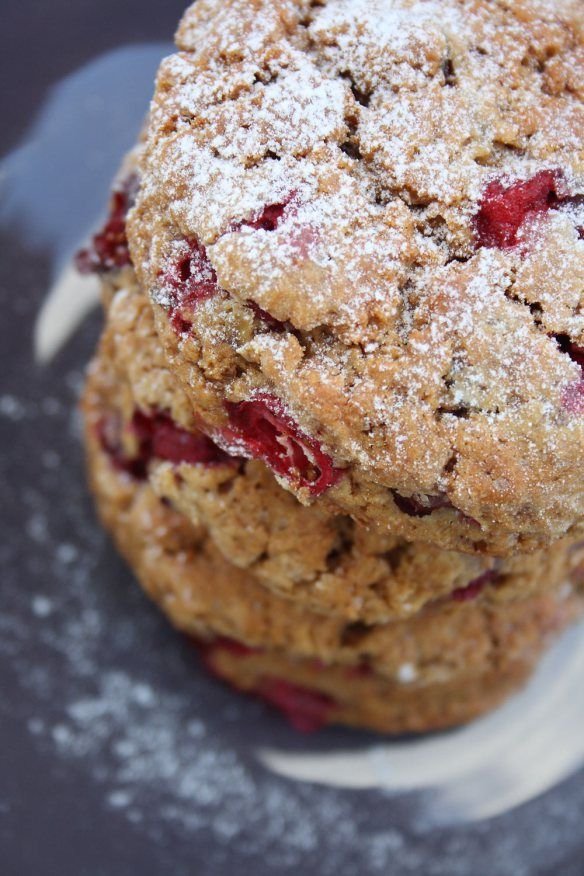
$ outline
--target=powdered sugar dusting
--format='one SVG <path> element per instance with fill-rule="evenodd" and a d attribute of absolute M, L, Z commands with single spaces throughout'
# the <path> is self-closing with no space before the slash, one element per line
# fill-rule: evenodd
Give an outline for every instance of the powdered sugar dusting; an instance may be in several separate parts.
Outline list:
<path fill-rule="evenodd" d="M 341 509 L 394 526 L 398 521 L 389 490 L 405 495 L 446 493 L 452 507 L 439 511 L 461 526 L 474 519 L 486 544 L 504 532 L 513 540 L 558 537 L 583 516 L 578 450 L 584 425 L 570 394 L 580 378 L 578 364 L 566 354 L 565 343 L 582 344 L 582 169 L 578 159 L 584 110 L 577 8 L 570 2 L 550 7 L 528 0 L 520 9 L 500 4 L 426 0 L 330 0 L 325 4 L 262 2 L 262 16 L 235 1 L 190 8 L 178 33 L 181 52 L 161 68 L 143 162 L 144 187 L 130 230 L 140 281 L 165 308 L 169 298 L 160 287 L 160 267 L 180 237 L 194 237 L 204 245 L 224 295 L 198 309 L 189 332 L 171 341 L 172 356 L 187 385 L 192 377 L 193 341 L 232 357 L 220 380 L 200 363 L 198 374 L 215 399 L 239 401 L 260 388 L 281 398 L 307 433 L 322 440 L 361 491 L 387 490 L 365 509 L 352 499 Z M 480 237 L 486 199 L 495 189 L 500 193 L 488 221 L 505 224 L 513 212 L 513 232 L 494 231 L 489 240 L 509 243 L 496 248 Z M 273 204 L 286 205 L 278 224 L 268 229 L 250 225 L 251 219 Z M 257 321 L 252 339 L 241 311 L 251 304 L 274 322 Z M 229 327 L 219 316 L 226 300 L 234 301 Z"/>
<path fill-rule="evenodd" d="M 292 752 L 299 743 L 257 704 L 244 703 L 200 675 L 176 639 L 149 608 L 113 554 L 91 511 L 82 478 L 76 423 L 69 418 L 83 375 L 65 370 L 68 359 L 60 358 L 58 368 L 39 370 L 30 363 L 27 332 L 34 319 L 34 296 L 14 297 L 12 285 L 6 286 L 5 331 L 27 330 L 15 349 L 11 380 L 0 400 L 0 422 L 7 451 L 0 462 L 0 476 L 5 512 L 2 546 L 3 587 L 0 646 L 4 698 L 3 731 L 13 726 L 19 729 L 20 770 L 15 787 L 4 783 L 0 799 L 3 831 L 16 823 L 19 830 L 6 843 L 21 847 L 34 839 L 21 833 L 37 812 L 39 844 L 52 825 L 51 812 L 61 814 L 76 837 L 90 822 L 92 838 L 103 836 L 112 850 L 103 872 L 133 873 L 143 860 L 145 869 L 185 876 L 198 867 L 202 872 L 229 872 L 247 865 L 257 874 L 316 872 L 331 876 L 351 867 L 358 873 L 442 876 L 484 876 L 513 876 L 557 868 L 572 855 L 578 867 L 584 792 L 579 776 L 546 797 L 493 822 L 427 833 L 417 823 L 417 798 L 390 798 L 382 792 L 348 792 L 275 778 L 257 765 L 250 754 L 258 744 Z M 319 743 L 326 752 L 369 744 L 367 736 L 332 733 Z M 86 178 L 85 152 L 72 135 L 71 180 Z M 93 335 L 87 333 L 71 355 L 85 361 Z M 45 775 L 46 798 L 34 800 L 35 781 Z M 225 6 L 224 0 L 198 0 L 202 9 Z M 66 117 L 76 117 L 78 104 L 68 102 Z M 103 124 L 96 126 L 95 142 L 109 130 Z M 58 841 L 53 835 L 45 841 L 53 854 Z M 40 260 L 33 262 L 37 278 L 45 268 Z M 128 81 L 140 79 L 130 63 Z M 9 778 L 11 756 L 3 774 Z M 31 270 L 32 257 L 21 270 Z"/>

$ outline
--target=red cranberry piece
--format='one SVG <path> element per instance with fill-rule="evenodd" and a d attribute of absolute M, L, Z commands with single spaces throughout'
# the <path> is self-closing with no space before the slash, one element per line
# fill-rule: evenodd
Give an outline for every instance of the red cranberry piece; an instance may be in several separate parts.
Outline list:
<path fill-rule="evenodd" d="M 453 508 L 451 503 L 446 494 L 431 495 L 406 497 L 393 490 L 392 493 L 394 501 L 399 510 L 409 516 L 416 517 L 424 517 L 428 516 L 435 510 L 442 508 Z"/>
<path fill-rule="evenodd" d="M 236 657 L 246 657 L 261 653 L 259 648 L 253 648 L 233 639 L 226 637 L 216 637 L 207 647 L 214 651 L 225 651 Z"/>
<path fill-rule="evenodd" d="M 226 404 L 231 427 L 225 431 L 226 438 L 233 438 L 243 449 L 244 454 L 264 461 L 276 474 L 301 487 L 307 487 L 312 496 L 319 496 L 336 483 L 342 475 L 341 469 L 335 468 L 330 457 L 322 451 L 320 444 L 302 431 L 286 412 L 282 403 L 276 398 L 267 394 L 259 394 L 253 400 Z"/>
<path fill-rule="evenodd" d="M 220 291 L 215 271 L 207 255 L 205 247 L 194 238 L 185 241 L 185 254 L 169 268 L 163 278 L 163 285 L 170 299 L 170 316 L 171 324 L 177 335 L 189 332 L 192 324 L 189 318 L 189 311 L 193 311 L 198 303 L 214 296 Z M 287 205 L 289 200 L 284 203 L 265 206 L 261 212 L 253 218 L 243 221 L 232 226 L 231 231 L 237 231 L 244 227 L 249 227 L 256 230 L 272 231 L 276 229 Z M 284 330 L 285 325 L 251 301 L 248 303 L 258 317 L 268 324 L 273 330 Z"/>
<path fill-rule="evenodd" d="M 370 677 L 373 675 L 373 670 L 369 663 L 363 662 L 347 668 L 346 672 L 346 676 L 349 678 L 354 679 Z"/>
<path fill-rule="evenodd" d="M 576 346 L 575 344 L 571 344 L 568 353 L 569 357 L 574 361 L 584 370 L 584 348 Z"/>
<path fill-rule="evenodd" d="M 327 695 L 277 678 L 265 677 L 256 690 L 257 695 L 282 712 L 294 729 L 304 733 L 312 733 L 322 728 L 330 722 L 331 714 L 335 707 L 335 701 Z"/>
<path fill-rule="evenodd" d="M 137 410 L 132 419 L 132 428 L 140 443 L 140 451 L 146 463 L 152 459 L 160 459 L 179 465 L 182 461 L 194 465 L 204 465 L 209 466 L 233 463 L 234 459 L 214 444 L 209 437 L 198 432 L 189 432 L 176 424 L 168 415 L 159 413 L 145 414 Z"/>
<path fill-rule="evenodd" d="M 554 335 L 555 339 L 561 352 L 567 355 L 584 370 L 584 348 L 580 347 L 573 343 L 567 335 Z"/>
<path fill-rule="evenodd" d="M 147 462 L 141 454 L 134 458 L 130 458 L 123 452 L 120 439 L 121 429 L 121 421 L 118 416 L 111 414 L 102 418 L 97 425 L 97 436 L 103 450 L 107 453 L 114 468 L 127 474 L 135 480 L 145 480 L 147 471 Z"/>
<path fill-rule="evenodd" d="M 240 227 L 249 227 L 258 230 L 264 230 L 270 232 L 275 230 L 278 226 L 288 202 L 285 203 L 275 204 L 265 206 L 259 215 L 252 219 L 243 222 Z"/>
<path fill-rule="evenodd" d="M 126 218 L 129 211 L 135 202 L 139 186 L 139 181 L 136 174 L 132 174 L 122 183 L 121 187 L 113 192 L 110 201 L 108 218 L 102 229 L 93 236 L 89 247 L 79 251 L 74 259 L 78 271 L 83 274 L 102 273 L 125 267 L 131 263 L 126 232 Z"/>
<path fill-rule="evenodd" d="M 562 186 L 563 174 L 557 170 L 542 170 L 530 179 L 505 185 L 499 180 L 492 181 L 486 188 L 474 219 L 475 230 L 478 245 L 491 248 L 507 249 L 516 245 L 519 230 L 528 217 L 556 208 L 567 198 Z"/>
<path fill-rule="evenodd" d="M 177 333 L 182 333 L 189 330 L 191 325 L 188 319 L 188 314 L 193 311 L 198 303 L 214 296 L 220 291 L 215 271 L 207 255 L 205 247 L 194 238 L 184 241 L 184 252 L 181 256 L 168 270 L 163 277 L 163 286 L 170 299 L 171 324 Z"/>
<path fill-rule="evenodd" d="M 232 231 L 238 231 L 246 227 L 256 230 L 263 230 L 269 232 L 276 230 L 281 220 L 285 210 L 293 198 L 295 193 L 291 192 L 282 202 L 264 206 L 260 212 L 255 214 L 249 219 L 234 223 L 231 228 Z"/>
<path fill-rule="evenodd" d="M 453 590 L 452 597 L 453 600 L 459 602 L 467 602 L 472 601 L 480 595 L 486 586 L 494 581 L 498 578 L 497 572 L 493 570 L 487 570 L 480 576 L 473 580 L 467 586 Z"/>
<path fill-rule="evenodd" d="M 285 323 L 275 318 L 268 312 L 261 308 L 253 300 L 248 300 L 247 304 L 253 312 L 256 317 L 265 323 L 273 331 L 282 332 L 288 330 L 292 330 L 292 326 L 288 323 Z"/>
<path fill-rule="evenodd" d="M 211 674 L 220 679 L 229 682 L 229 679 L 225 677 L 225 673 L 218 666 L 214 658 L 219 652 L 226 652 L 239 659 L 244 659 L 253 655 L 261 653 L 260 649 L 252 648 L 228 637 L 218 637 L 210 641 L 203 641 L 196 639 L 192 640 L 199 651 L 203 663 L 205 667 Z"/>
<path fill-rule="evenodd" d="M 116 468 L 129 474 L 136 480 L 142 480 L 146 478 L 148 465 L 152 459 L 168 461 L 174 464 L 187 463 L 195 465 L 212 466 L 222 464 L 233 464 L 235 460 L 214 444 L 210 438 L 198 432 L 191 433 L 177 425 L 168 415 L 160 413 L 146 414 L 137 410 L 132 419 L 131 428 L 138 441 L 139 448 L 137 454 L 131 458 L 124 453 L 121 447 L 120 435 L 121 425 L 119 418 L 112 416 L 104 418 L 98 426 L 98 433 L 101 445 L 108 454 Z"/>
<path fill-rule="evenodd" d="M 214 444 L 210 438 L 198 432 L 190 432 L 177 425 L 168 415 L 160 413 L 146 414 L 137 410 L 132 420 L 132 428 L 140 443 L 140 454 L 147 464 L 150 459 L 164 460 L 176 464 L 185 463 L 210 466 L 234 461 L 226 453 Z"/>

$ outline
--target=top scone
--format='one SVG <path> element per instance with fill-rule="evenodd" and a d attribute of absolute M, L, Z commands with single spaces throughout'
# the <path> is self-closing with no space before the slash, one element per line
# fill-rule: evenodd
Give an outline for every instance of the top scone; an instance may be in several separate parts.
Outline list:
<path fill-rule="evenodd" d="M 584 8 L 581 1 L 499 0 L 200 0 L 186 12 L 177 36 L 179 52 L 162 63 L 145 139 L 138 200 L 128 219 L 131 250 L 142 286 L 151 292 L 159 333 L 205 430 L 229 451 L 265 460 L 280 482 L 305 502 L 317 502 L 411 538 L 461 550 L 503 554 L 540 547 L 565 534 L 578 538 L 584 530 L 582 451 L 584 435 Z"/>

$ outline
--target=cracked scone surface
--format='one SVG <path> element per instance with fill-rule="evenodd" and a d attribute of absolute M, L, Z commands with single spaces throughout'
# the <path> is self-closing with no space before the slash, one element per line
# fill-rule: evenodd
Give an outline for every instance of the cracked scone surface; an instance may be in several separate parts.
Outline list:
<path fill-rule="evenodd" d="M 116 467 L 101 445 L 98 434 L 103 415 L 101 390 L 90 376 L 84 402 L 87 453 L 91 481 L 102 519 L 145 589 L 178 628 L 202 642 L 207 665 L 221 677 L 278 705 L 301 729 L 312 729 L 324 723 L 342 722 L 387 732 L 424 731 L 466 722 L 497 704 L 525 680 L 545 645 L 581 611 L 582 596 L 575 575 L 571 587 L 564 584 L 510 605 L 452 604 L 431 607 L 412 619 L 381 625 L 354 625 L 310 612 L 270 592 L 250 575 L 226 563 L 202 527 L 195 527 L 156 496 L 146 480 L 138 481 Z"/>
<path fill-rule="evenodd" d="M 283 485 L 304 501 L 335 509 L 408 538 L 459 550 L 504 554 L 538 548 L 563 535 L 579 536 L 584 515 L 581 449 L 584 435 L 583 188 L 584 71 L 582 5 L 578 2 L 518 2 L 331 0 L 326 3 L 277 0 L 209 0 L 190 7 L 176 35 L 179 51 L 161 65 L 141 163 L 142 187 L 129 223 L 129 238 L 141 285 L 150 292 L 167 355 L 207 430 L 227 447 L 268 461 Z"/>
<path fill-rule="evenodd" d="M 92 367 L 93 387 L 101 393 L 101 407 L 110 419 L 109 429 L 101 432 L 121 469 L 148 479 L 155 492 L 197 525 L 203 525 L 212 541 L 227 561 L 247 571 L 265 586 L 305 607 L 353 622 L 378 623 L 415 614 L 428 603 L 447 598 L 462 601 L 475 598 L 494 603 L 515 600 L 566 580 L 584 558 L 584 544 L 579 547 L 558 543 L 547 551 L 500 560 L 447 551 L 362 527 L 346 515 L 334 515 L 316 506 L 305 507 L 282 488 L 262 462 L 228 458 L 204 443 L 199 460 L 188 455 L 195 450 L 198 432 L 188 397 L 169 368 L 155 330 L 150 304 L 127 271 L 117 279 L 125 285 L 112 295 L 111 278 L 107 278 L 107 319 L 98 358 Z M 190 435 L 194 446 L 184 444 Z"/>

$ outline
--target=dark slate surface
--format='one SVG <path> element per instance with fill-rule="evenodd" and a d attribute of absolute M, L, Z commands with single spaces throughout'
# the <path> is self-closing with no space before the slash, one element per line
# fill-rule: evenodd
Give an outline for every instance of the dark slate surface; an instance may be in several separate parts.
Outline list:
<path fill-rule="evenodd" d="M 102 53 L 123 45 L 169 39 L 182 7 L 178 2 L 2 0 L 0 156 L 27 140 L 29 150 L 3 163 L 2 196 L 4 223 L 0 245 L 1 347 L 0 429 L 1 561 L 0 656 L 0 872 L 5 876 L 148 876 L 194 874 L 231 876 L 244 867 L 257 876 L 279 873 L 445 876 L 550 876 L 581 876 L 584 872 L 584 784 L 580 775 L 506 816 L 470 826 L 427 831 L 416 822 L 417 800 L 412 797 L 391 798 L 375 791 L 353 792 L 284 781 L 263 770 L 253 752 L 262 744 L 300 752 L 305 743 L 258 703 L 242 701 L 201 674 L 191 645 L 175 635 L 147 602 L 97 526 L 84 484 L 75 405 L 84 365 L 97 338 L 99 318 L 94 316 L 49 366 L 36 366 L 32 356 L 33 323 L 57 265 L 103 203 L 103 183 L 133 135 L 150 89 L 152 58 L 128 61 L 125 54 L 81 86 L 92 92 L 85 108 L 75 90 L 52 93 L 51 111 L 41 126 L 32 123 L 55 83 Z M 362 748 L 370 737 L 336 730 L 309 741 L 312 751 Z M 117 68 L 129 70 L 115 107 L 99 106 L 99 87 Z M 82 157 L 101 135 L 103 140 L 92 159 Z M 48 222 L 40 204 L 48 204 L 55 223 Z M 58 119 L 57 133 L 49 131 L 51 119 Z"/>

